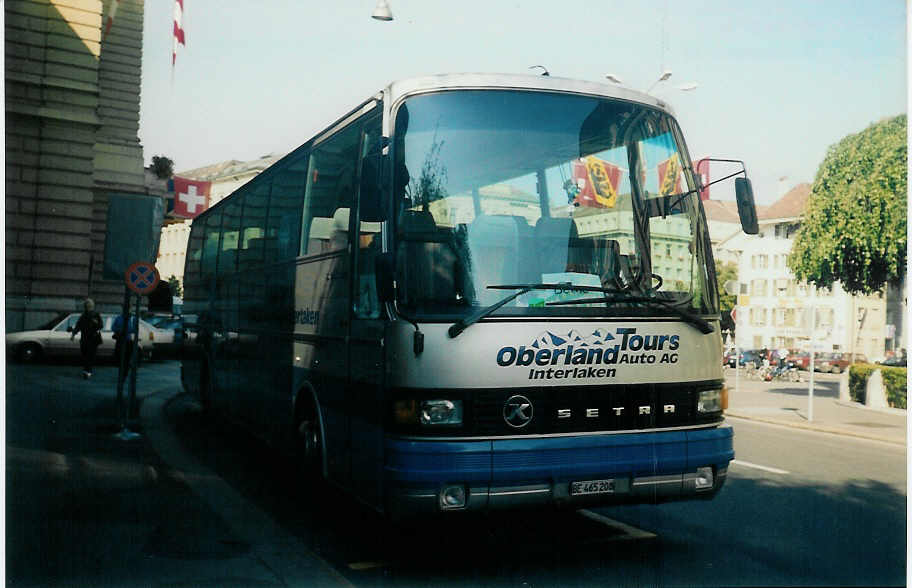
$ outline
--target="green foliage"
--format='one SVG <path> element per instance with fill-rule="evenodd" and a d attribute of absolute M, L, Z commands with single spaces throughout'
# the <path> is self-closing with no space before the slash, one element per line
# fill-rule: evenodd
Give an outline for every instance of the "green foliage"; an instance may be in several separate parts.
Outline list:
<path fill-rule="evenodd" d="M 719 294 L 720 309 L 724 312 L 729 311 L 736 305 L 737 301 L 736 295 L 728 294 L 723 287 L 726 281 L 733 280 L 738 281 L 738 269 L 737 265 L 731 262 L 723 263 L 716 259 L 715 264 L 715 269 Z"/>
<path fill-rule="evenodd" d="M 826 288 L 838 281 L 850 294 L 869 293 L 882 289 L 887 282 L 897 283 L 903 276 L 906 263 L 907 123 L 906 114 L 876 123 L 860 133 L 848 136 L 830 148 L 816 175 L 806 213 L 787 263 L 799 281 L 807 281 Z"/>
<path fill-rule="evenodd" d="M 858 364 L 851 366 L 849 372 L 849 392 L 851 400 L 864 404 L 866 400 L 866 388 L 868 379 L 875 370 L 881 370 L 886 390 L 887 401 L 890 407 L 907 409 L 907 369 L 900 367 L 891 367 L 868 364 Z"/>
<path fill-rule="evenodd" d="M 167 280 L 170 287 L 170 291 L 172 296 L 181 297 L 183 296 L 182 287 L 181 281 L 176 276 L 172 275 Z"/>
<path fill-rule="evenodd" d="M 900 367 L 883 367 L 882 370 L 883 379 L 886 386 L 887 400 L 891 407 L 907 409 L 907 369 Z"/>
<path fill-rule="evenodd" d="M 866 389 L 867 381 L 870 375 L 878 367 L 872 364 L 855 364 L 850 366 L 849 373 L 849 395 L 851 400 L 861 403 L 865 403 L 866 397 Z"/>
<path fill-rule="evenodd" d="M 165 156 L 153 156 L 151 167 L 152 172 L 160 179 L 170 179 L 173 175 L 174 170 L 173 167 L 173 161 Z"/>

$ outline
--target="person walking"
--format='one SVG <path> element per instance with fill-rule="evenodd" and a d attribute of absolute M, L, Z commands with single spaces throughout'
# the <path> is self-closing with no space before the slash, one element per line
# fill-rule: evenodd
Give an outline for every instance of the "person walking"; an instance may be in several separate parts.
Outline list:
<path fill-rule="evenodd" d="M 84 311 L 80 316 L 71 334 L 71 341 L 75 338 L 76 334 L 80 333 L 80 350 L 83 362 L 83 377 L 88 380 L 92 375 L 98 346 L 102 343 L 101 332 L 103 324 L 101 316 L 94 308 L 94 303 L 92 299 L 85 299 L 84 304 Z"/>

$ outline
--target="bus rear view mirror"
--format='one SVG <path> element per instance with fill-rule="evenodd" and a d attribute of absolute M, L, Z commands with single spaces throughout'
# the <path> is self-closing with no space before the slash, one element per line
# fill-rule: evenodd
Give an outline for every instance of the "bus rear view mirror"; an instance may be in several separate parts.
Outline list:
<path fill-rule="evenodd" d="M 738 211 L 743 231 L 747 234 L 755 235 L 759 232 L 757 213 L 751 183 L 748 178 L 735 178 L 735 188 Z"/>

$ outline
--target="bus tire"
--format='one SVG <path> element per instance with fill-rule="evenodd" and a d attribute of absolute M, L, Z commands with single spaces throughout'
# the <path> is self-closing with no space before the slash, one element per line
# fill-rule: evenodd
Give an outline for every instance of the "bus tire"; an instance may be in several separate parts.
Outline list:
<path fill-rule="evenodd" d="M 303 471 L 309 477 L 315 479 L 321 478 L 323 474 L 323 447 L 322 432 L 319 417 L 312 396 L 308 390 L 302 390 L 299 395 L 299 399 L 295 422 L 295 452 L 301 461 Z"/>
<path fill-rule="evenodd" d="M 200 365 L 199 400 L 204 415 L 211 415 L 212 411 L 212 377 L 208 361 L 203 361 Z"/>

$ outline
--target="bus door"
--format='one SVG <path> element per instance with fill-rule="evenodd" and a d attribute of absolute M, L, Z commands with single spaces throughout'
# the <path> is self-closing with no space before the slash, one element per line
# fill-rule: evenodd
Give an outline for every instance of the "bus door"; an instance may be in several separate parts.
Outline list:
<path fill-rule="evenodd" d="M 304 376 L 316 392 L 321 412 L 329 479 L 349 488 L 351 479 L 350 444 L 350 407 L 348 403 L 351 311 L 351 267 L 352 253 L 350 231 L 352 208 L 356 195 L 360 151 L 361 125 L 355 122 L 314 147 L 309 160 L 302 229 L 302 256 L 298 262 L 295 281 L 295 356 L 304 372 Z"/>
<path fill-rule="evenodd" d="M 379 506 L 382 498 L 381 491 L 383 448 L 383 342 L 384 322 L 377 294 L 375 272 L 376 257 L 382 252 L 382 213 L 378 177 L 380 158 L 380 117 L 365 123 L 361 144 L 362 157 L 359 172 L 359 214 L 356 224 L 353 219 L 351 228 L 354 270 L 350 343 L 350 385 L 348 391 L 348 404 L 350 411 L 350 435 L 352 491 L 368 504 Z"/>

